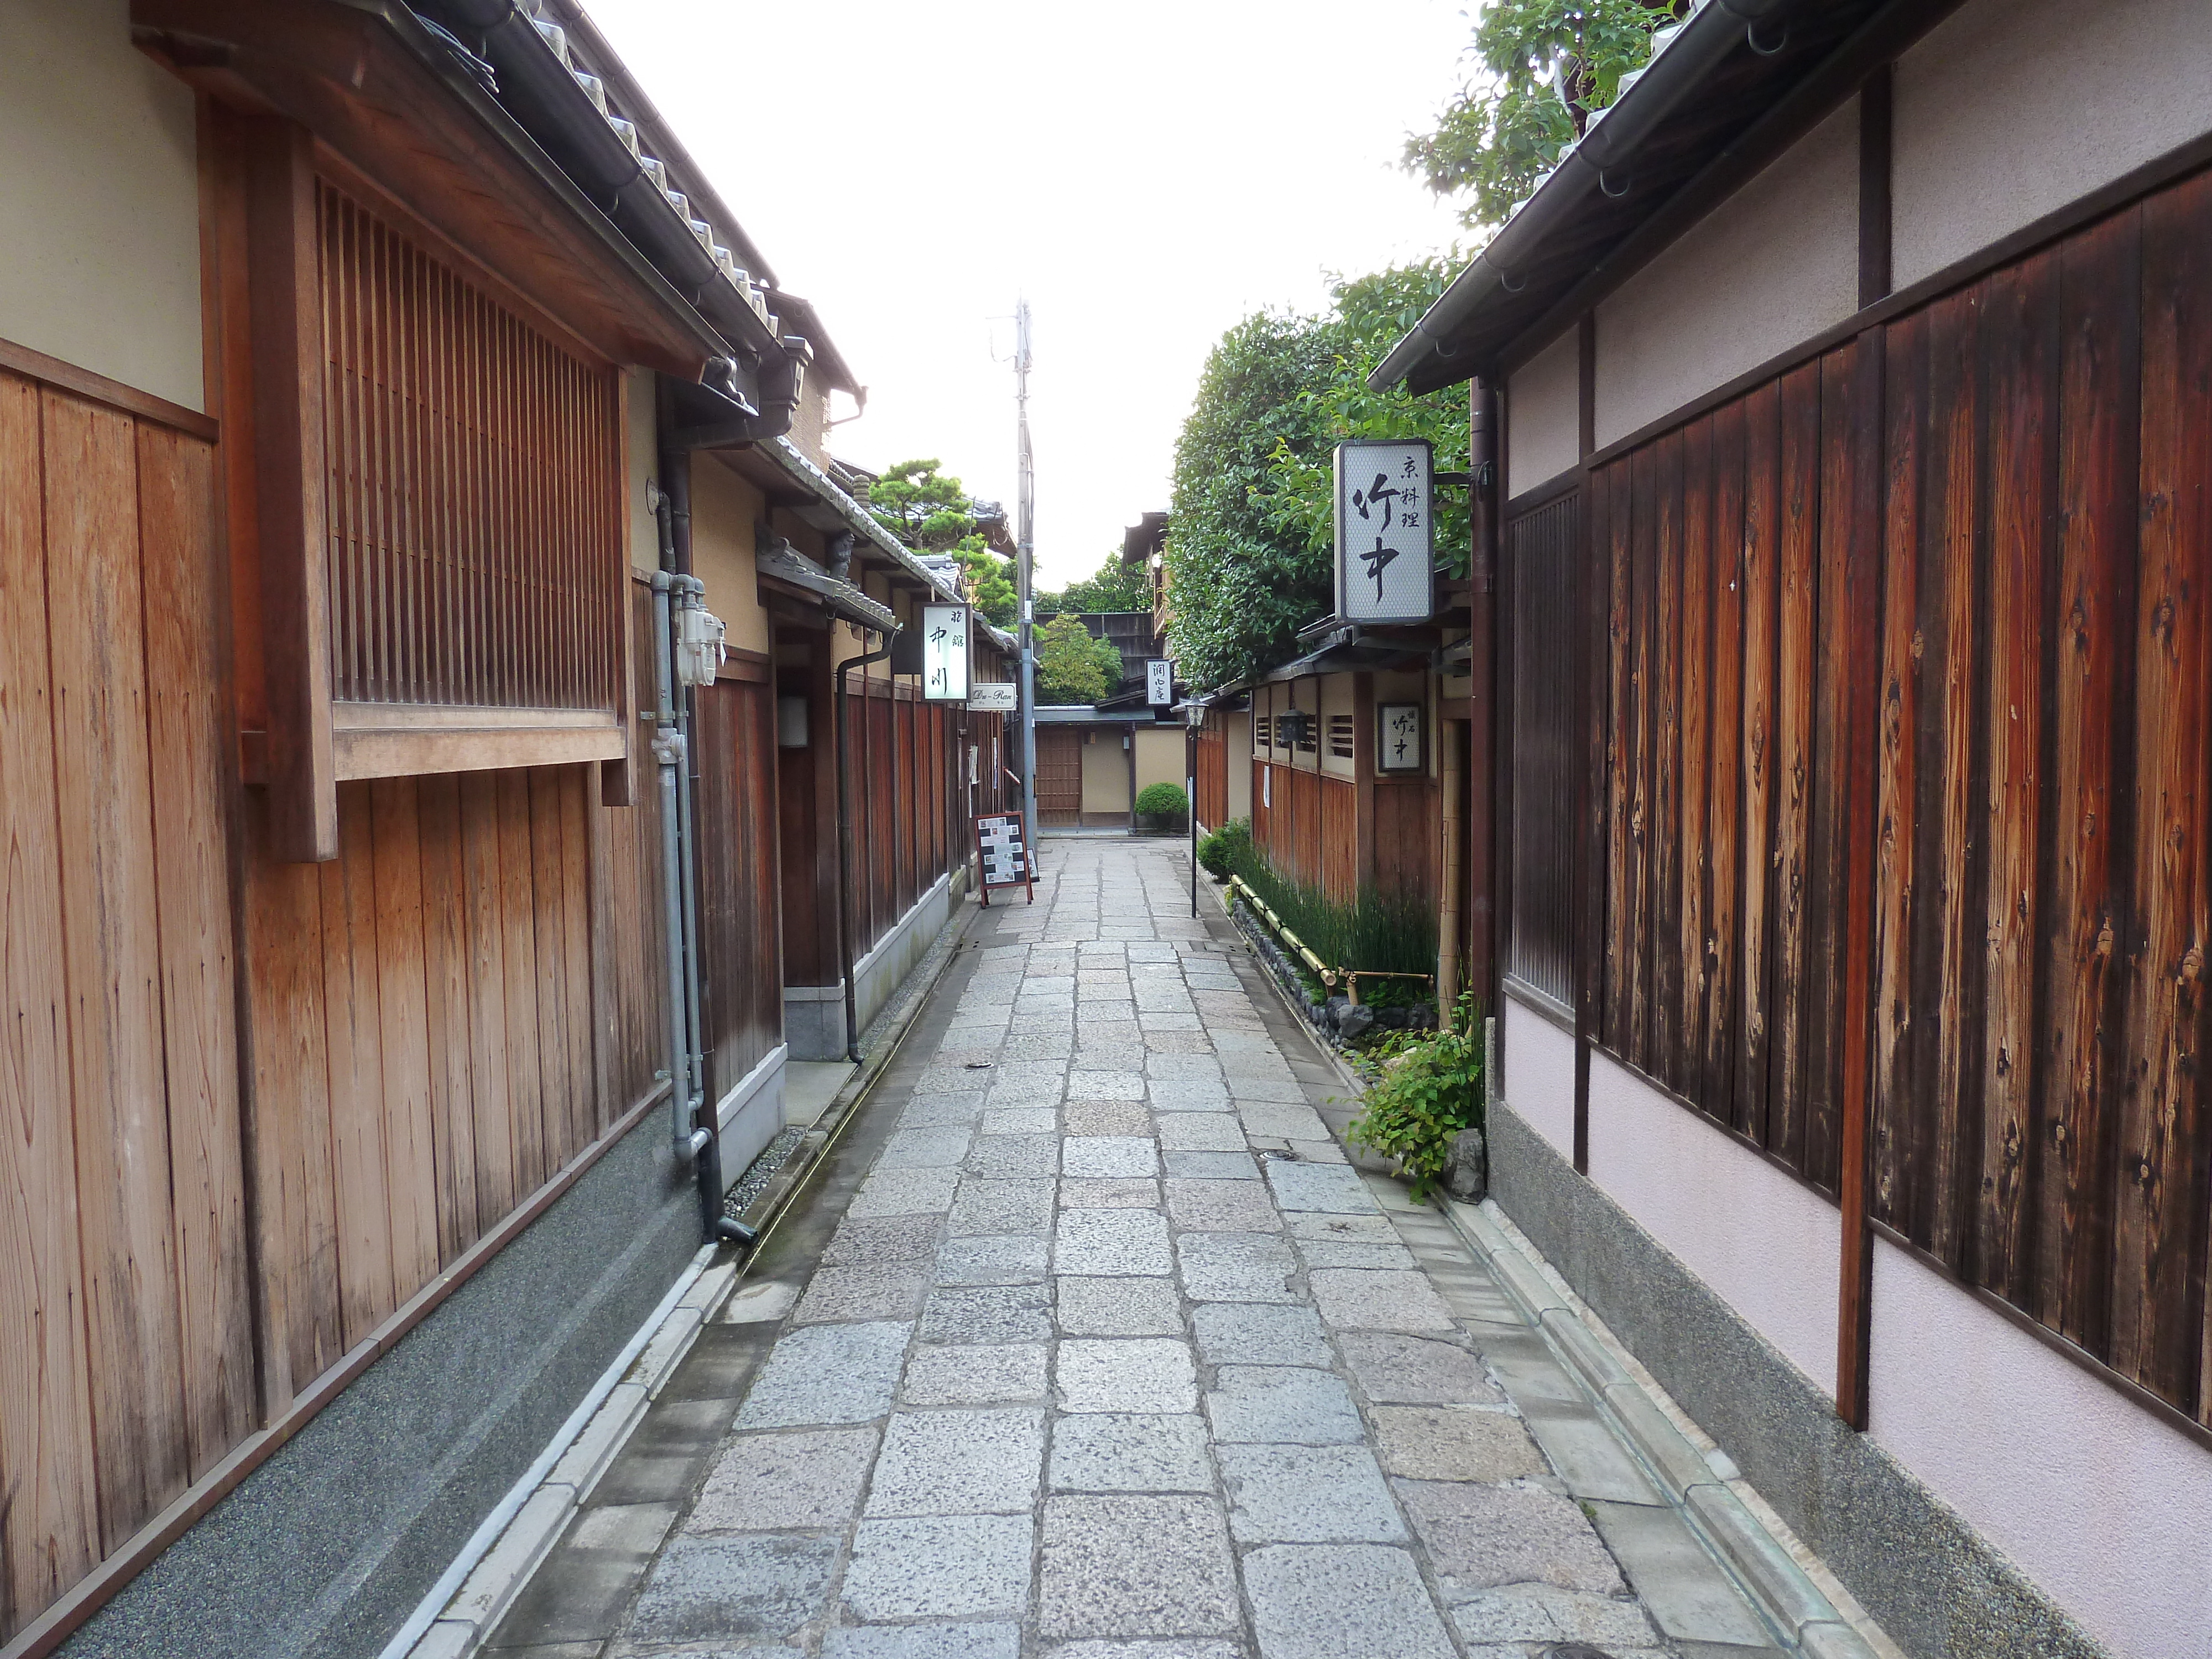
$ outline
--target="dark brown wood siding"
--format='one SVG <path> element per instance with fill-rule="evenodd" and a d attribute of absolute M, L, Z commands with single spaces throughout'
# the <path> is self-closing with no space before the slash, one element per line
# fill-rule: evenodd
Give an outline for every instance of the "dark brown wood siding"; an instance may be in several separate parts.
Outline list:
<path fill-rule="evenodd" d="M 1874 1221 L 2192 1416 L 2212 1423 L 2205 1271 L 2212 1200 L 2203 956 L 2212 927 L 2212 179 L 2200 174 L 1880 325 L 1592 470 L 1591 571 L 1609 599 L 1607 649 L 1595 665 L 1605 886 L 1600 1042 L 1827 1194 L 1840 1185 L 1848 1087 L 1863 1088 Z"/>

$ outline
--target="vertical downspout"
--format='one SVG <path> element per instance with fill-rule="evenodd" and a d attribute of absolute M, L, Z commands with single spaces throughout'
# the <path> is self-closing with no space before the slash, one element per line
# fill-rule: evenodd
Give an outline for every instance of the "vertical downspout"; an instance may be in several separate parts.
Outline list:
<path fill-rule="evenodd" d="M 676 619 L 681 610 L 699 605 L 704 586 L 690 572 L 689 454 L 663 440 L 659 459 L 664 486 L 655 498 L 661 568 L 653 575 L 658 702 L 654 751 L 659 768 L 663 819 L 664 902 L 667 914 L 670 960 L 672 1139 L 678 1153 L 694 1164 L 703 1230 L 708 1238 L 750 1246 L 757 1241 L 754 1230 L 723 1215 L 720 1139 L 706 1096 L 705 1048 L 699 983 L 695 859 L 697 842 L 692 802 L 690 688 L 678 686 L 674 651 Z M 659 425 L 665 434 L 673 422 L 665 388 Z"/>
<path fill-rule="evenodd" d="M 852 846 L 848 772 L 848 729 L 847 676 L 849 671 L 887 658 L 891 649 L 889 634 L 878 649 L 848 658 L 836 666 L 835 710 L 839 862 L 839 893 L 838 939 L 845 1018 L 847 1059 L 857 1065 L 862 1061 L 859 1048 L 852 933 Z"/>
<path fill-rule="evenodd" d="M 1499 480 L 1497 397 L 1480 378 L 1471 384 L 1472 547 L 1470 569 L 1470 697 L 1468 766 L 1470 801 L 1465 863 L 1467 927 L 1466 983 L 1475 993 L 1486 1013 L 1497 1013 L 1494 896 L 1496 776 L 1495 595 Z"/>

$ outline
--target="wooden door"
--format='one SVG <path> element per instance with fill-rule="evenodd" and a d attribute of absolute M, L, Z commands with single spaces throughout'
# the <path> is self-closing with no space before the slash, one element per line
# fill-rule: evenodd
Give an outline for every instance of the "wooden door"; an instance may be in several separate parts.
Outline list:
<path fill-rule="evenodd" d="M 1081 819 L 1081 732 L 1073 727 L 1040 726 L 1036 732 L 1036 799 L 1040 826 L 1079 824 Z"/>

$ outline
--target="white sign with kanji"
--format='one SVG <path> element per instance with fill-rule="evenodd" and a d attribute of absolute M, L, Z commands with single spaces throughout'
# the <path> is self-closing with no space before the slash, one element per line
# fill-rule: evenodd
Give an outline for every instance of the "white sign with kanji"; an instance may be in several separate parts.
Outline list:
<path fill-rule="evenodd" d="M 969 607 L 960 605 L 926 605 L 921 607 L 923 698 L 930 702 L 962 702 L 969 695 Z"/>
<path fill-rule="evenodd" d="M 1173 661 L 1167 659 L 1147 659 L 1146 665 L 1148 706 L 1169 707 L 1173 702 Z"/>
<path fill-rule="evenodd" d="M 1376 710 L 1378 724 L 1376 763 L 1378 773 L 1421 772 L 1426 767 L 1423 744 L 1423 704 L 1409 702 L 1378 704 Z"/>
<path fill-rule="evenodd" d="M 1434 611 L 1432 499 L 1432 447 L 1425 440 L 1351 441 L 1338 444 L 1334 452 L 1337 614 L 1346 621 L 1367 623 L 1415 623 L 1431 621 Z"/>

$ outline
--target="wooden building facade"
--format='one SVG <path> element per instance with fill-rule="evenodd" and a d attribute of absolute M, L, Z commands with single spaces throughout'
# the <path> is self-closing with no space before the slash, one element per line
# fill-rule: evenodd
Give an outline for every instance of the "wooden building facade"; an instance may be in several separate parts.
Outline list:
<path fill-rule="evenodd" d="M 1667 47 L 1697 94 L 1644 121 L 1632 94 L 1591 131 L 1641 134 L 1635 189 L 1571 193 L 1629 155 L 1592 142 L 1385 368 L 1424 390 L 1476 372 L 1503 433 L 1498 570 L 1497 675 L 1474 710 L 1498 733 L 1499 764 L 1474 784 L 1500 830 L 1497 956 L 1505 1063 L 1493 1139 L 1500 1201 L 1910 1653 L 2183 1652 L 2203 1625 L 2212 1498 L 2212 1119 L 2202 1095 L 2211 1024 L 2201 963 L 2212 928 L 2212 645 L 2202 615 L 2212 583 L 2211 115 L 2177 89 L 2208 69 L 2200 34 L 2170 68 L 2179 106 L 2106 68 L 2114 43 L 2166 40 L 2182 9 L 2138 0 L 2087 19 L 1975 0 L 1916 14 L 1836 7 L 1764 57 L 1716 12 Z M 2066 1482 L 2038 1461 L 2057 1425 L 2075 1441 L 2066 1467 L 2128 1472 L 2129 1514 L 2065 1524 Z M 1901 1534 L 1857 1516 L 1921 1516 Z"/>
<path fill-rule="evenodd" d="M 162 1651 L 375 1653 L 532 1455 L 709 1234 L 689 1158 L 672 1151 L 665 811 L 653 746 L 665 648 L 654 582 L 696 581 L 733 647 L 690 692 L 686 751 L 705 1134 L 731 1182 L 781 1123 L 788 986 L 822 984 L 821 940 L 844 922 L 860 956 L 965 879 L 964 720 L 878 672 L 853 678 L 855 867 L 848 896 L 811 778 L 791 781 L 778 700 L 788 677 L 826 694 L 831 656 L 860 654 L 945 590 L 826 478 L 824 402 L 856 385 L 804 301 L 788 297 L 588 21 L 566 9 L 396 9 L 179 0 L 34 4 L 0 84 L 10 164 L 51 180 L 39 237 L 0 252 L 0 1653 L 21 1659 L 130 1631 Z M 869 644 L 824 594 L 773 573 L 770 542 L 843 534 Z M 245 1545 L 227 1501 L 282 1522 L 289 1560 Z M 810 726 L 830 757 L 827 702 Z"/>

